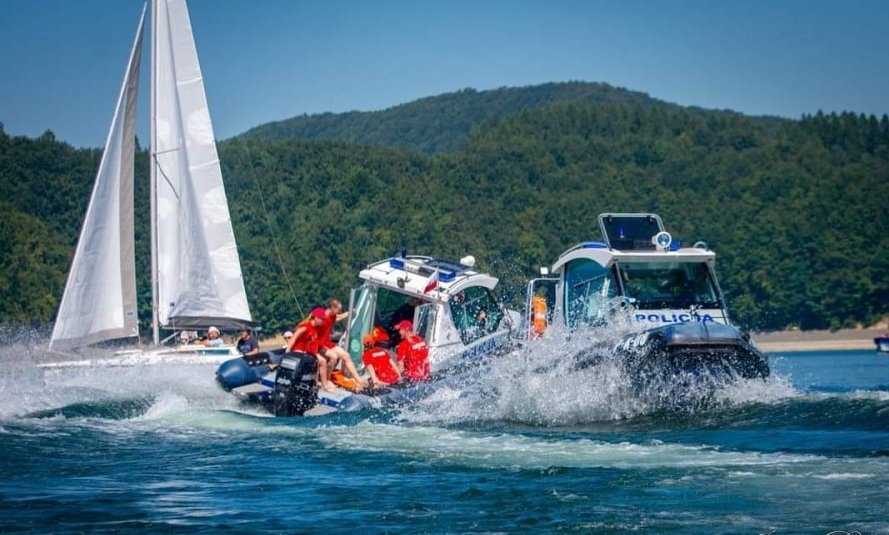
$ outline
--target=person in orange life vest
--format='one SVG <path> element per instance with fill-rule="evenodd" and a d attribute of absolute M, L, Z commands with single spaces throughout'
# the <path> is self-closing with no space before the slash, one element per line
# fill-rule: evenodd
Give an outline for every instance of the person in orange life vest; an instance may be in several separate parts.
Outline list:
<path fill-rule="evenodd" d="M 331 340 L 331 332 L 335 323 L 347 317 L 350 312 L 342 312 L 342 304 L 337 298 L 333 298 L 328 301 L 328 306 L 325 310 L 325 315 L 322 326 L 319 329 L 319 336 L 318 345 L 327 351 L 326 356 L 331 363 L 331 372 L 340 363 L 345 374 L 359 383 L 359 390 L 367 386 L 367 382 L 360 376 L 351 358 L 346 350 L 338 346 L 335 342 Z"/>
<path fill-rule="evenodd" d="M 311 355 L 316 358 L 318 365 L 318 382 L 323 390 L 334 391 L 335 386 L 330 379 L 331 368 L 325 355 L 327 350 L 319 346 L 319 330 L 323 323 L 325 316 L 325 309 L 318 307 L 313 309 L 309 317 L 298 324 L 295 328 L 290 342 L 287 347 L 287 352 L 301 352 Z"/>
<path fill-rule="evenodd" d="M 396 348 L 398 369 L 406 380 L 413 382 L 420 382 L 428 380 L 430 373 L 428 358 L 429 351 L 424 339 L 412 331 L 413 326 L 411 321 L 403 320 L 394 326 L 398 330 L 401 341 Z"/>
<path fill-rule="evenodd" d="M 369 376 L 372 384 L 379 384 L 388 385 L 395 384 L 401 381 L 401 375 L 392 360 L 392 356 L 385 346 L 389 338 L 385 331 L 379 327 L 374 327 L 371 332 L 363 337 L 363 341 L 365 350 L 362 356 L 362 360 Z"/>

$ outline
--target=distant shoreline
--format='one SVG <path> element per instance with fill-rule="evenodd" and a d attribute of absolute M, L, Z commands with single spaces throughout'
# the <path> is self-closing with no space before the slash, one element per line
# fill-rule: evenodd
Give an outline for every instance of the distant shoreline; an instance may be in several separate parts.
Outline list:
<path fill-rule="evenodd" d="M 874 338 L 887 332 L 886 328 L 873 328 L 869 329 L 843 329 L 835 331 L 806 331 L 794 330 L 771 332 L 752 332 L 751 337 L 758 347 L 765 352 L 829 351 L 834 350 L 875 350 Z"/>

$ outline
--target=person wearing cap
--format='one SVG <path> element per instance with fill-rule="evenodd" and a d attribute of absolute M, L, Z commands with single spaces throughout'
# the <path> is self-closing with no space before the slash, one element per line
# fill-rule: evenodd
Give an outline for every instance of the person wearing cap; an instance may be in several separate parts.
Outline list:
<path fill-rule="evenodd" d="M 293 332 L 289 330 L 283 334 L 284 341 L 284 345 L 282 346 L 285 350 L 288 349 L 288 348 L 293 337 Z"/>
<path fill-rule="evenodd" d="M 396 354 L 398 369 L 406 380 L 413 382 L 422 382 L 428 380 L 430 373 L 428 358 L 429 351 L 426 343 L 423 338 L 413 332 L 412 321 L 402 320 L 394 326 L 398 332 L 401 340 L 396 348 Z"/>
<path fill-rule="evenodd" d="M 241 329 L 239 338 L 236 342 L 236 346 L 239 352 L 245 357 L 256 355 L 260 352 L 258 341 L 252 334 L 251 329 L 244 327 L 246 328 Z"/>
<path fill-rule="evenodd" d="M 319 346 L 320 330 L 326 315 L 324 308 L 316 307 L 311 312 L 308 318 L 299 323 L 294 330 L 293 335 L 287 347 L 287 352 L 300 352 L 311 355 L 316 359 L 318 366 L 317 380 L 322 389 L 330 391 L 335 390 L 335 386 L 330 379 L 331 365 L 326 355 L 327 349 Z"/>
<path fill-rule="evenodd" d="M 328 302 L 323 323 L 319 330 L 319 338 L 318 343 L 320 347 L 326 349 L 326 356 L 330 361 L 335 360 L 331 368 L 332 372 L 337 363 L 341 363 L 342 371 L 345 375 L 358 383 L 358 391 L 367 386 L 366 382 L 360 375 L 347 351 L 332 340 L 331 335 L 332 330 L 335 323 L 349 316 L 349 312 L 342 312 L 342 304 L 337 298 L 331 298 Z"/>
<path fill-rule="evenodd" d="M 203 345 L 207 347 L 218 347 L 223 345 L 223 339 L 221 338 L 219 329 L 214 326 L 210 326 L 208 330 L 206 340 L 203 341 Z"/>
<path fill-rule="evenodd" d="M 373 385 L 374 384 L 391 385 L 400 382 L 402 378 L 398 368 L 393 364 L 392 355 L 385 347 L 389 339 L 385 330 L 379 327 L 374 327 L 371 332 L 365 335 L 362 339 L 365 349 L 361 359 Z"/>

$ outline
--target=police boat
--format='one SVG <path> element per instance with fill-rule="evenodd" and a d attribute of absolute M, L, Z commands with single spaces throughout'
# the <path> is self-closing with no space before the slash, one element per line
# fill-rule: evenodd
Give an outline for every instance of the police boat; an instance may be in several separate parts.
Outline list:
<path fill-rule="evenodd" d="M 564 252 L 544 275 L 529 282 L 527 299 L 528 339 L 542 335 L 541 324 L 575 337 L 594 332 L 593 327 L 608 327 L 620 316 L 630 327 L 616 342 L 593 340 L 576 358 L 579 364 L 594 364 L 606 357 L 614 358 L 636 378 L 656 377 L 670 381 L 680 374 L 705 375 L 722 379 L 747 378 L 766 378 L 770 372 L 767 358 L 745 334 L 731 324 L 726 304 L 715 275 L 715 253 L 702 242 L 684 248 L 666 232 L 660 216 L 649 213 L 604 213 L 597 218 L 605 242 L 593 241 L 580 243 Z M 538 318 L 543 309 L 546 316 Z"/>
<path fill-rule="evenodd" d="M 358 369 L 362 370 L 363 337 L 376 327 L 386 329 L 393 348 L 399 340 L 395 325 L 406 319 L 413 323 L 415 332 L 425 339 L 433 382 L 455 371 L 477 366 L 484 359 L 515 342 L 521 314 L 502 307 L 495 295 L 498 278 L 476 270 L 474 257 L 467 256 L 455 261 L 403 253 L 369 265 L 359 272 L 360 285 L 351 291 L 348 324 L 338 343 L 346 350 Z M 398 403 L 414 398 L 427 390 L 431 382 L 375 389 L 369 393 L 356 393 L 341 387 L 332 392 L 318 389 L 315 383 L 315 362 L 313 357 L 299 353 L 231 359 L 220 365 L 216 374 L 219 384 L 244 401 L 263 405 L 276 415 L 310 415 Z"/>

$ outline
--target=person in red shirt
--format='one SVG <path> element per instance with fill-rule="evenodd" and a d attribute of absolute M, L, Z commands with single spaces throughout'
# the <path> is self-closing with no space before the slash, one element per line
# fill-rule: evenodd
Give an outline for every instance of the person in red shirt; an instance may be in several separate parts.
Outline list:
<path fill-rule="evenodd" d="M 384 347 L 388 340 L 388 336 L 384 330 L 375 326 L 371 332 L 363 337 L 365 350 L 362 356 L 362 360 L 372 383 L 373 384 L 392 385 L 401 381 L 401 375 L 396 367 L 393 363 L 391 353 Z"/>
<path fill-rule="evenodd" d="M 402 320 L 394 326 L 398 330 L 401 341 L 396 348 L 398 368 L 406 380 L 413 382 L 420 382 L 428 380 L 430 373 L 430 366 L 428 360 L 428 347 L 423 338 L 413 332 L 413 323 L 407 320 Z"/>
<path fill-rule="evenodd" d="M 318 307 L 313 309 L 309 317 L 298 324 L 295 328 L 290 342 L 286 348 L 287 352 L 302 352 L 313 356 L 318 361 L 318 380 L 320 387 L 331 392 L 336 386 L 330 381 L 330 369 L 328 359 L 325 355 L 326 350 L 319 345 L 320 335 L 319 331 L 325 318 L 325 309 Z"/>
<path fill-rule="evenodd" d="M 326 350 L 326 356 L 331 362 L 331 372 L 335 368 L 338 362 L 342 364 L 342 369 L 345 374 L 352 379 L 358 382 L 358 391 L 367 386 L 366 382 L 359 374 L 352 360 L 347 351 L 343 348 L 338 346 L 331 338 L 331 334 L 334 324 L 349 316 L 349 312 L 342 312 L 342 304 L 337 298 L 333 298 L 328 301 L 328 306 L 325 310 L 325 314 L 322 325 L 319 329 L 319 338 L 318 345 Z"/>

